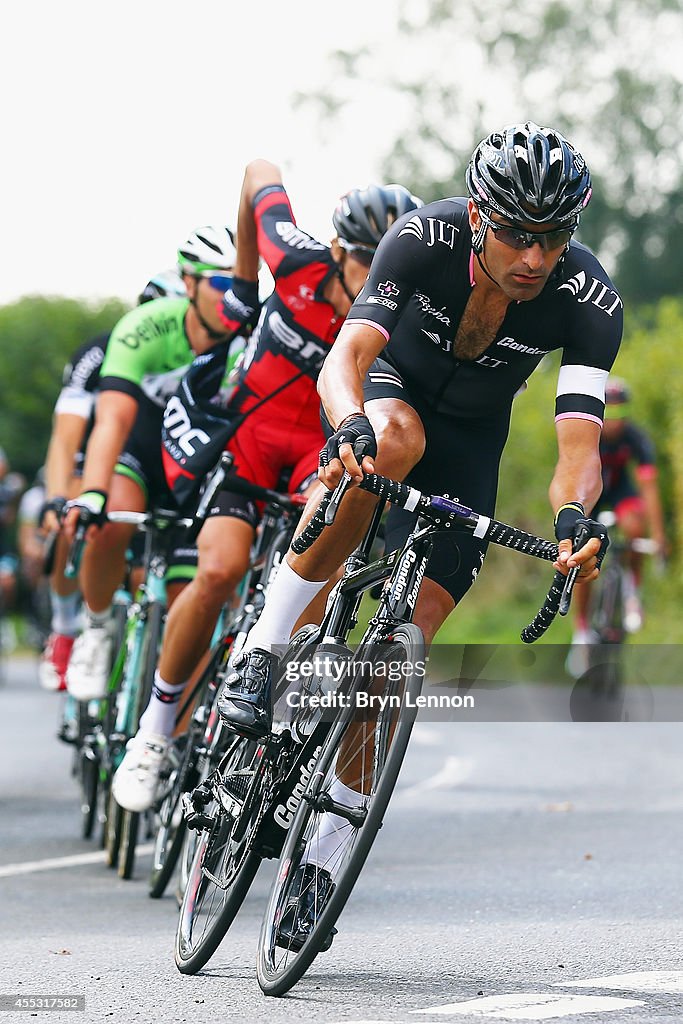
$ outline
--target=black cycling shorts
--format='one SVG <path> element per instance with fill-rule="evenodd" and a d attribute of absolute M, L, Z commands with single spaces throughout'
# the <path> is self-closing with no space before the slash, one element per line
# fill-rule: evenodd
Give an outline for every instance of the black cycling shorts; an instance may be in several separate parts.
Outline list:
<path fill-rule="evenodd" d="M 423 457 L 405 479 L 405 483 L 428 494 L 447 494 L 481 514 L 494 516 L 500 459 L 509 431 L 510 409 L 495 418 L 456 418 L 434 413 L 415 399 L 394 367 L 385 360 L 377 359 L 372 364 L 364 382 L 364 402 L 385 398 L 395 398 L 405 402 L 417 412 L 424 426 L 427 445 Z M 449 593 L 457 604 L 472 585 L 483 565 L 487 543 L 468 534 L 458 533 L 457 537 L 444 531 L 434 534 L 434 547 L 426 575 Z M 385 523 L 385 550 L 390 551 L 402 546 L 417 521 L 417 515 L 391 505 Z M 328 437 L 334 431 L 322 412 L 323 427 Z"/>

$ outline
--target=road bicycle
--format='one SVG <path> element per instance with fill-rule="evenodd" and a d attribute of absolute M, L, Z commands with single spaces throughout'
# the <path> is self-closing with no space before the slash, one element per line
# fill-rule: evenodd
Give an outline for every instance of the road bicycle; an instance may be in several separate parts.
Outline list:
<path fill-rule="evenodd" d="M 598 579 L 592 589 L 589 627 L 591 642 L 572 649 L 568 657 L 568 666 L 578 678 L 571 695 L 570 709 L 573 720 L 621 720 L 624 715 L 624 646 L 629 636 L 639 631 L 642 625 L 642 613 L 638 587 L 631 568 L 631 552 L 647 555 L 658 555 L 660 546 L 650 538 L 627 538 L 617 533 L 612 539 Z M 614 512 L 607 510 L 598 515 L 597 520 L 608 529 L 615 527 L 617 522 Z"/>
<path fill-rule="evenodd" d="M 300 979 L 318 954 L 330 948 L 338 919 L 379 830 L 402 763 L 417 710 L 426 662 L 424 640 L 412 617 L 437 530 L 470 531 L 478 537 L 545 560 L 555 561 L 557 545 L 476 513 L 446 496 L 428 496 L 389 478 L 369 474 L 359 486 L 380 498 L 363 541 L 347 561 L 343 578 L 332 588 L 322 626 L 299 629 L 282 656 L 276 684 L 273 733 L 260 742 L 237 737 L 212 774 L 188 797 L 188 825 L 201 833 L 181 911 L 176 938 L 175 959 L 181 973 L 196 973 L 214 953 L 240 907 L 263 858 L 279 858 L 259 938 L 257 975 L 265 995 L 282 995 Z M 387 501 L 419 513 L 416 525 L 403 547 L 371 562 L 369 553 Z M 521 635 L 527 643 L 543 635 L 559 609 L 565 615 L 578 570 L 565 577 L 557 572 L 540 613 Z M 334 518 L 349 477 L 335 491 L 327 493 L 317 513 L 293 543 L 293 550 L 303 552 Z M 362 594 L 383 584 L 379 604 L 355 652 L 346 643 L 356 622 Z"/>
<path fill-rule="evenodd" d="M 232 466 L 232 456 L 225 452 L 208 481 L 196 514 L 194 531 L 198 531 L 219 490 L 226 489 L 265 503 L 258 532 L 251 552 L 249 568 L 243 581 L 237 606 L 223 612 L 224 621 L 213 644 L 208 663 L 178 713 L 177 721 L 181 723 L 193 708 L 187 732 L 172 743 L 162 768 L 159 798 L 156 803 L 157 825 L 149 892 L 154 899 L 162 896 L 180 857 L 183 866 L 179 889 L 184 891 L 195 844 L 196 831 L 186 832 L 182 797 L 197 786 L 216 766 L 234 738 L 224 733 L 214 705 L 217 693 L 227 673 L 229 659 L 240 647 L 262 610 L 267 589 L 290 544 L 306 501 L 301 495 L 290 495 L 256 485 L 229 473 Z"/>
<path fill-rule="evenodd" d="M 144 579 L 133 598 L 118 615 L 119 634 L 114 643 L 114 658 L 105 698 L 96 702 L 79 702 L 78 776 L 81 788 L 81 805 L 85 832 L 90 829 L 97 807 L 102 825 L 107 864 L 117 870 L 122 879 L 132 878 L 138 834 L 148 815 L 123 810 L 116 802 L 111 791 L 111 780 L 123 758 L 127 741 L 136 733 L 140 716 L 150 696 L 166 614 L 166 595 L 165 578 L 170 547 L 177 542 L 178 532 L 192 526 L 194 519 L 181 517 L 176 510 L 155 508 L 147 512 L 112 511 L 106 516 L 109 522 L 133 525 L 145 534 L 143 562 Z M 85 541 L 85 531 L 79 523 L 68 555 L 66 574 L 76 574 Z"/>

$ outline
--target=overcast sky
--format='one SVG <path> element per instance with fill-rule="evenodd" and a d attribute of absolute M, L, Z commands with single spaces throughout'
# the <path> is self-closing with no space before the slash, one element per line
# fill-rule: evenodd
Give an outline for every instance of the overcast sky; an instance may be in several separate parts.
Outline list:
<path fill-rule="evenodd" d="M 334 135 L 315 123 L 308 112 L 292 110 L 291 96 L 325 82 L 327 55 L 337 47 L 372 44 L 373 35 L 394 22 L 394 0 L 346 0 L 340 5 L 311 0 L 233 2 L 229 0 L 119 0 L 115 5 L 69 0 L 57 4 L 41 1 L 12 5 L 3 15 L 3 51 L 0 69 L 3 121 L 2 201 L 0 216 L 4 253 L 0 303 L 37 292 L 91 297 L 115 294 L 132 301 L 151 274 L 174 263 L 176 248 L 193 228 L 207 223 L 234 222 L 244 163 L 258 155 L 280 162 L 299 224 L 327 242 L 332 234 L 331 213 L 339 194 L 376 176 L 378 161 L 394 134 L 390 111 L 379 98 L 367 97 L 366 114 Z"/>

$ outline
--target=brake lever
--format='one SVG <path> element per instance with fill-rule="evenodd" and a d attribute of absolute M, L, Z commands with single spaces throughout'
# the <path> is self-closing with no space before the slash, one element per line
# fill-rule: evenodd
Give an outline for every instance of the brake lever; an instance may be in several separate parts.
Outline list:
<path fill-rule="evenodd" d="M 566 616 L 569 610 L 574 587 L 578 579 L 581 567 L 577 566 L 569 571 L 566 577 L 560 600 L 558 611 L 561 616 Z M 587 528 L 582 527 L 578 534 L 574 539 L 573 544 L 573 553 L 579 550 L 586 542 L 589 538 L 590 534 Z"/>
<path fill-rule="evenodd" d="M 324 514 L 324 520 L 325 526 L 329 526 L 333 524 L 341 501 L 349 487 L 352 480 L 350 473 L 345 469 L 341 480 L 333 492 Z M 365 453 L 363 452 L 364 445 L 363 441 L 359 440 L 354 447 L 354 455 L 357 460 L 362 458 Z"/>

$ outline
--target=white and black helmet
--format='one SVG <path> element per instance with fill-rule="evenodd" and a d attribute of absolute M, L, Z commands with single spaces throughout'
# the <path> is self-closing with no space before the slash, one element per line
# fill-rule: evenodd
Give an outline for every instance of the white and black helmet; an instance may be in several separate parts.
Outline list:
<path fill-rule="evenodd" d="M 375 248 L 391 225 L 404 214 L 423 206 L 423 202 L 402 185 L 390 184 L 384 186 L 370 185 L 364 188 L 354 188 L 341 197 L 332 218 L 339 239 L 354 245 Z"/>
<path fill-rule="evenodd" d="M 181 273 L 200 274 L 205 271 L 233 271 L 236 260 L 236 252 L 233 232 L 226 226 L 213 227 L 208 225 L 197 229 L 178 250 L 178 265 Z"/>
<path fill-rule="evenodd" d="M 159 272 L 151 278 L 139 296 L 138 305 L 163 297 L 186 297 L 187 293 L 185 285 L 180 275 L 176 269 L 170 269 Z"/>
<path fill-rule="evenodd" d="M 496 212 L 511 221 L 540 225 L 551 223 L 575 227 L 591 196 L 591 176 L 583 158 L 560 132 L 529 122 L 511 125 L 491 134 L 476 147 L 466 171 L 466 184 L 471 197 L 483 209 Z"/>

